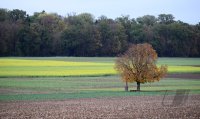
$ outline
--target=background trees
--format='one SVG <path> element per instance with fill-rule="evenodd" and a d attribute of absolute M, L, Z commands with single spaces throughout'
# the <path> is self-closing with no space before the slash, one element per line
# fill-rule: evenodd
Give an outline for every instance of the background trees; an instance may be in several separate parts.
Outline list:
<path fill-rule="evenodd" d="M 131 43 L 142 43 L 146 42 L 152 44 L 158 53 L 158 56 L 173 57 L 200 57 L 200 24 L 192 25 L 179 21 L 175 21 L 173 15 L 169 14 L 161 14 L 157 17 L 150 15 L 146 15 L 135 19 L 128 16 L 122 16 L 115 19 L 112 19 L 102 16 L 96 19 L 94 16 L 88 13 L 77 14 L 69 14 L 66 18 L 55 13 L 47 13 L 44 11 L 36 13 L 30 16 L 25 11 L 16 9 L 14 10 L 0 9 L 0 56 L 115 56 L 120 53 L 124 52 Z"/>
<path fill-rule="evenodd" d="M 157 54 L 156 52 L 150 44 L 146 43 L 143 44 L 131 45 L 127 51 L 122 55 L 118 57 L 117 58 L 115 65 L 116 70 L 120 73 L 121 76 L 123 81 L 126 82 L 125 90 L 128 91 L 128 82 L 133 83 L 131 82 L 136 82 L 137 84 L 137 91 L 140 91 L 140 83 L 144 83 L 158 81 L 167 74 L 167 67 L 165 66 L 157 67 L 156 64 L 157 58 Z"/>

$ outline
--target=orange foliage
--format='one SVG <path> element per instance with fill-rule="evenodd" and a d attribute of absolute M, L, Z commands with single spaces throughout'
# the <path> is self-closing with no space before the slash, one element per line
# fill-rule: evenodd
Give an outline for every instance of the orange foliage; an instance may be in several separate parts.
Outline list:
<path fill-rule="evenodd" d="M 158 57 L 156 52 L 150 44 L 146 43 L 143 44 L 131 45 L 129 49 L 122 55 L 120 55 L 117 59 L 115 64 L 115 68 L 120 74 L 124 82 L 137 82 L 142 83 L 158 81 L 166 75 L 167 71 L 167 66 L 163 66 L 159 67 L 156 66 L 156 62 Z"/>

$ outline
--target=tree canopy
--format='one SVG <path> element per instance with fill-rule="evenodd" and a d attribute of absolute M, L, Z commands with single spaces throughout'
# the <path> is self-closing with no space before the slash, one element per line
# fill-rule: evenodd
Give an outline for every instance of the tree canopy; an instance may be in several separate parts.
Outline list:
<path fill-rule="evenodd" d="M 126 82 L 126 88 L 128 82 L 132 83 L 133 82 L 137 82 L 137 90 L 140 91 L 140 83 L 142 83 L 153 82 L 158 81 L 166 75 L 167 71 L 167 66 L 161 65 L 163 66 L 157 67 L 156 64 L 157 58 L 157 54 L 156 52 L 150 44 L 146 43 L 143 44 L 131 45 L 127 51 L 122 55 L 118 56 L 115 65 L 116 70 L 120 73 L 121 76 L 123 81 Z"/>
<path fill-rule="evenodd" d="M 91 13 L 73 14 L 69 14 L 66 16 L 62 16 L 55 13 L 37 12 L 32 15 L 28 15 L 26 11 L 15 9 L 14 10 L 0 9 L 0 56 L 114 56 L 127 50 L 129 44 L 134 44 L 147 42 L 153 46 L 158 53 L 158 56 L 173 57 L 200 57 L 200 24 L 192 25 L 179 21 L 175 21 L 173 14 L 161 14 L 157 17 L 152 15 L 146 15 L 136 18 L 131 18 L 128 16 L 123 16 L 113 19 L 103 16 L 96 18 Z"/>

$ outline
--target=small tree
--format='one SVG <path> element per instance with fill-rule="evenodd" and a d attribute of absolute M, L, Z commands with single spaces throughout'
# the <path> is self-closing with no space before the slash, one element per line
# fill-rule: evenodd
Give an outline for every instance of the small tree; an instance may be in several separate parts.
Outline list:
<path fill-rule="evenodd" d="M 156 52 L 150 44 L 146 43 L 143 44 L 131 45 L 129 49 L 123 54 L 118 57 L 115 64 L 115 69 L 119 72 L 121 76 L 123 81 L 126 82 L 125 90 L 128 91 L 128 82 L 132 83 L 135 82 L 137 83 L 137 91 L 140 91 L 140 83 L 144 83 L 158 81 L 166 75 L 167 71 L 167 66 L 163 66 L 159 67 L 156 66 L 157 57 L 157 53 Z"/>

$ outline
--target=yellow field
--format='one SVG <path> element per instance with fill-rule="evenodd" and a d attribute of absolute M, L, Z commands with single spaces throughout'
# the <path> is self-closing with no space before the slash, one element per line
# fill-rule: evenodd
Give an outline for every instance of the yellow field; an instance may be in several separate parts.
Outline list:
<path fill-rule="evenodd" d="M 115 60 L 104 62 L 102 58 L 100 61 L 95 61 L 98 59 L 94 57 L 94 61 L 68 61 L 60 60 L 62 61 L 57 60 L 53 60 L 41 59 L 37 60 L 33 59 L 24 59 L 16 58 L 18 59 L 12 58 L 1 58 L 0 61 L 0 76 L 2 77 L 17 76 L 93 76 L 110 75 L 114 75 L 117 73 L 116 72 L 113 67 L 114 67 L 114 61 Z M 199 73 L 200 71 L 200 67 L 196 66 L 183 66 L 179 65 L 175 66 L 170 64 L 168 68 L 169 73 Z"/>
<path fill-rule="evenodd" d="M 116 74 L 115 70 L 113 70 L 113 63 L 103 63 L 85 62 L 81 62 L 63 61 L 59 61 L 39 60 L 35 60 L 7 59 L 0 59 L 0 76 L 4 77 L 11 76 L 80 76 L 103 75 L 111 75 Z"/>

